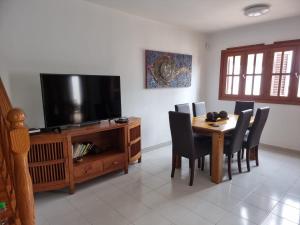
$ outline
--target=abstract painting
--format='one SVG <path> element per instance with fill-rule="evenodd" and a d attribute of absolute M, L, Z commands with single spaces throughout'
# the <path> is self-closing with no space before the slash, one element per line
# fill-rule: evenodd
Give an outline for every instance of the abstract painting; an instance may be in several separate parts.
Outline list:
<path fill-rule="evenodd" d="M 177 87 L 191 87 L 192 60 L 192 55 L 162 52 L 158 51 L 147 50 L 145 51 L 146 65 L 146 88 L 154 88 Z"/>

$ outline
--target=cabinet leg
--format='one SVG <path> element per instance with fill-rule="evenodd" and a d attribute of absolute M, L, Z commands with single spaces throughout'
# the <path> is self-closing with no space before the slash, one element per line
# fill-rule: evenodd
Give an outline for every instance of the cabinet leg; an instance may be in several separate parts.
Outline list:
<path fill-rule="evenodd" d="M 141 163 L 142 162 L 142 158 L 141 156 L 138 160 L 138 163 Z"/>

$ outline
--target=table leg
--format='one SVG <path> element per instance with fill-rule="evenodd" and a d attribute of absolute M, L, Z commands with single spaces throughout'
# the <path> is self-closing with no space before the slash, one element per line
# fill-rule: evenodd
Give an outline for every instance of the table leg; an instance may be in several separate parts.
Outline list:
<path fill-rule="evenodd" d="M 212 138 L 212 166 L 211 170 L 212 172 L 211 178 L 212 182 L 217 183 L 217 184 L 221 182 L 222 182 L 223 176 L 223 166 L 224 138 L 224 134 L 222 133 L 213 133 Z"/>

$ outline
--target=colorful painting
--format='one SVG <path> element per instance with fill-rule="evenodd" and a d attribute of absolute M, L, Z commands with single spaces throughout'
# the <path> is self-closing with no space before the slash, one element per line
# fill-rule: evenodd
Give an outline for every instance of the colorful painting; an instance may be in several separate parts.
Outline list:
<path fill-rule="evenodd" d="M 179 54 L 147 50 L 145 51 L 146 63 L 146 88 L 154 88 L 177 87 L 191 87 L 192 60 L 192 55 Z"/>

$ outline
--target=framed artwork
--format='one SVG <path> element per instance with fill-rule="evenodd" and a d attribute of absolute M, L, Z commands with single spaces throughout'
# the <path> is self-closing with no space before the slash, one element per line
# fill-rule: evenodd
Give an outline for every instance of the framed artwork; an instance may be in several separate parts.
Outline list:
<path fill-rule="evenodd" d="M 155 88 L 178 87 L 191 87 L 192 62 L 192 55 L 163 52 L 157 51 L 147 50 L 145 51 L 146 69 L 146 88 Z"/>

